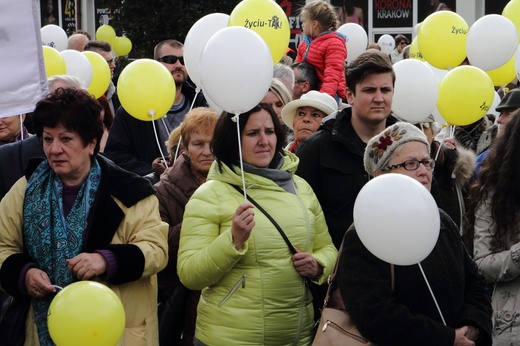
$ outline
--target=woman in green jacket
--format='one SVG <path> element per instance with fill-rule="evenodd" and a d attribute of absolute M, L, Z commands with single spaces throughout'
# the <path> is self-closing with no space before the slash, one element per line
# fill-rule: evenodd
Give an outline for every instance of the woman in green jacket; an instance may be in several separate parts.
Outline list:
<path fill-rule="evenodd" d="M 201 290 L 194 345 L 305 345 L 311 343 L 314 323 L 312 297 L 304 282 L 306 277 L 319 284 L 324 284 L 332 269 L 337 253 L 329 235 L 322 210 L 310 186 L 295 174 L 299 158 L 283 149 L 284 133 L 276 114 L 270 106 L 262 104 L 236 117 L 225 112 L 217 123 L 212 143 L 212 149 L 216 159 L 211 168 L 206 181 L 194 194 L 186 206 L 181 233 L 178 263 L 178 274 L 184 285 L 193 290 Z M 234 186 L 242 187 L 241 156 L 247 195 L 258 203 L 280 226 L 298 252 L 293 256 L 282 236 L 265 214 L 253 207 Z M 237 117 L 239 122 L 241 153 L 238 146 Z"/>

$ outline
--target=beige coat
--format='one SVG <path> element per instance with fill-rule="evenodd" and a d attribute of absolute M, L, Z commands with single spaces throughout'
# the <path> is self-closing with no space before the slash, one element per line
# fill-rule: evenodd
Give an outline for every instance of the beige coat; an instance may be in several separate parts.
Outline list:
<path fill-rule="evenodd" d="M 149 195 L 129 208 L 118 199 L 110 195 L 124 215 L 112 239 L 110 244 L 135 244 L 142 252 L 145 260 L 143 273 L 140 279 L 117 285 L 113 285 L 108 282 L 97 280 L 109 286 L 118 296 L 121 300 L 125 309 L 126 317 L 126 324 L 123 336 L 118 345 L 123 346 L 147 346 L 158 345 L 157 298 L 157 282 L 156 273 L 163 269 L 167 262 L 167 235 L 168 225 L 160 220 L 158 201 L 155 195 Z M 23 251 L 22 228 L 22 215 L 25 191 L 27 180 L 23 176 L 0 202 L 0 265 L 9 256 Z M 26 340 L 25 345 L 39 345 L 38 337 L 32 307 L 26 323 Z M 118 263 L 119 269 L 126 263 Z"/>

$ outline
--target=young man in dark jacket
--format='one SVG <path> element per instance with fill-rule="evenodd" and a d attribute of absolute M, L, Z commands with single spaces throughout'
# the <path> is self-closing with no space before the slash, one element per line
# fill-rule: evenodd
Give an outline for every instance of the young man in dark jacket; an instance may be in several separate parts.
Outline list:
<path fill-rule="evenodd" d="M 333 119 L 325 119 L 320 129 L 300 145 L 296 155 L 301 159 L 296 174 L 304 178 L 311 185 L 321 204 L 333 242 L 339 248 L 344 234 L 353 221 L 353 206 L 358 193 L 369 178 L 364 168 L 363 157 L 366 144 L 372 137 L 397 120 L 390 116 L 395 79 L 392 64 L 388 56 L 376 50 L 366 50 L 346 68 L 346 78 L 347 82 L 346 95 L 350 107 L 344 109 Z"/>

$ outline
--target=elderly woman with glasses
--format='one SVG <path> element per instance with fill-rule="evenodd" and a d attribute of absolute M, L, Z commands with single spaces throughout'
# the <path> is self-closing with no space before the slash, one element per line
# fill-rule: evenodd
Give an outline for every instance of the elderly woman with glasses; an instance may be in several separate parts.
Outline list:
<path fill-rule="evenodd" d="M 420 263 L 436 298 L 436 303 L 417 265 L 406 266 L 392 265 L 377 258 L 362 244 L 354 225 L 345 234 L 338 272 L 338 286 L 347 311 L 363 336 L 375 344 L 384 345 L 491 345 L 491 307 L 484 280 L 461 242 L 457 227 L 447 214 L 439 209 L 441 223 L 439 237 L 433 251 Z M 419 181 L 426 189 L 430 190 L 434 165 L 429 152 L 429 144 L 424 133 L 411 124 L 398 122 L 369 140 L 364 155 L 365 170 L 372 176 L 391 173 L 404 174 Z M 443 315 L 445 324 L 439 313 L 439 308 Z M 395 195 L 397 204 L 400 197 Z"/>

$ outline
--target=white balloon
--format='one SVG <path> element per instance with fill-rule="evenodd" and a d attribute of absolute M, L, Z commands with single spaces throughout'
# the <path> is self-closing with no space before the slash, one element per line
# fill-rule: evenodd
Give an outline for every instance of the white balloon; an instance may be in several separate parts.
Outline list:
<path fill-rule="evenodd" d="M 412 36 L 412 40 L 415 39 L 418 34 L 419 29 L 421 25 L 421 23 L 417 23 L 414 27 L 413 29 Z"/>
<path fill-rule="evenodd" d="M 518 45 L 518 47 L 516 50 L 515 64 L 516 76 L 517 79 L 520 80 L 520 45 Z"/>
<path fill-rule="evenodd" d="M 365 30 L 361 25 L 354 23 L 347 23 L 340 26 L 337 30 L 339 32 L 346 36 L 347 54 L 347 62 L 351 62 L 355 59 L 362 53 L 366 50 L 368 42 L 367 34 Z"/>
<path fill-rule="evenodd" d="M 41 31 L 42 44 L 52 47 L 58 50 L 58 51 L 62 51 L 67 49 L 68 40 L 66 32 L 62 28 L 58 26 L 53 24 L 49 24 L 41 28 L 40 33 Z"/>
<path fill-rule="evenodd" d="M 404 59 L 393 65 L 396 76 L 392 106 L 392 111 L 400 118 L 412 123 L 416 123 L 424 120 L 432 113 L 436 106 L 439 90 L 439 84 L 433 72 L 424 62 L 414 59 Z"/>
<path fill-rule="evenodd" d="M 503 65 L 511 59 L 517 48 L 519 35 L 514 23 L 509 19 L 501 15 L 495 14 L 489 14 L 478 19 L 470 28 L 467 36 L 466 45 L 467 56 L 471 65 L 478 67 L 486 71 L 496 69 Z"/>
<path fill-rule="evenodd" d="M 402 174 L 388 173 L 377 177 L 369 181 L 361 190 L 356 199 L 354 207 L 354 223 L 360 239 L 366 248 L 374 255 L 384 261 L 398 265 L 411 265 L 419 263 L 429 255 L 437 242 L 440 230 L 440 217 L 437 205 L 430 192 L 421 183 L 410 177 Z"/>
<path fill-rule="evenodd" d="M 209 39 L 202 52 L 200 62 L 201 82 L 203 90 L 216 105 L 227 112 L 235 114 L 243 113 L 250 110 L 260 102 L 268 91 L 272 80 L 273 68 L 271 53 L 265 41 L 254 31 L 244 27 L 232 26 L 220 30 Z"/>
<path fill-rule="evenodd" d="M 440 69 L 435 67 L 427 62 L 425 62 L 428 67 L 432 70 L 439 85 L 445 75 L 449 72 L 447 69 Z"/>
<path fill-rule="evenodd" d="M 204 93 L 204 97 L 210 108 L 214 111 L 219 115 L 221 115 L 223 111 L 219 106 L 217 106 L 213 100 L 211 100 L 207 94 L 208 93 Z"/>
<path fill-rule="evenodd" d="M 391 35 L 385 34 L 379 38 L 377 43 L 378 43 L 381 48 L 382 52 L 388 55 L 394 50 L 395 46 L 395 40 Z"/>
<path fill-rule="evenodd" d="M 495 91 L 494 99 L 490 108 L 488 112 L 488 114 L 491 114 L 498 118 L 500 116 L 500 112 L 496 111 L 496 107 L 498 106 L 501 101 L 500 95 Z"/>
<path fill-rule="evenodd" d="M 70 49 L 60 52 L 60 55 L 64 58 L 66 65 L 66 74 L 77 77 L 80 81 L 83 88 L 87 89 L 90 85 L 92 78 L 92 66 L 89 61 L 87 57 L 78 51 Z"/>
<path fill-rule="evenodd" d="M 186 68 L 191 80 L 193 81 L 198 88 L 201 88 L 200 75 L 200 56 L 209 38 L 219 30 L 227 27 L 229 19 L 229 15 L 220 13 L 212 13 L 201 18 L 192 26 L 187 34 L 184 44 L 184 59 Z"/>

